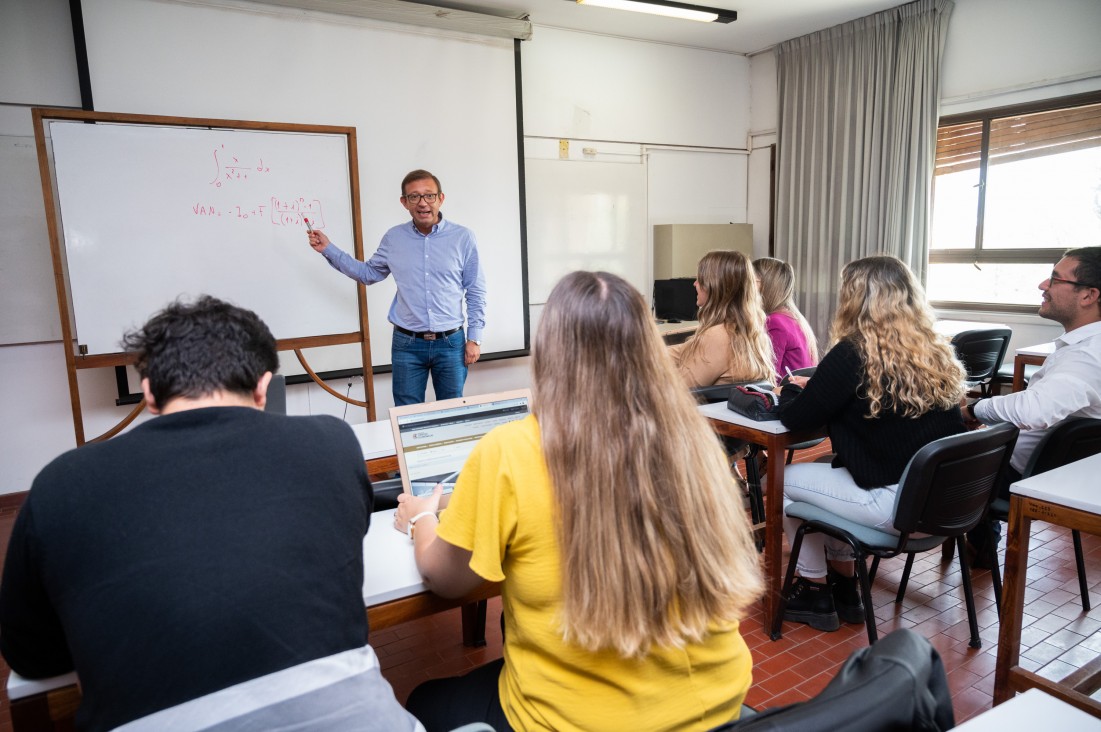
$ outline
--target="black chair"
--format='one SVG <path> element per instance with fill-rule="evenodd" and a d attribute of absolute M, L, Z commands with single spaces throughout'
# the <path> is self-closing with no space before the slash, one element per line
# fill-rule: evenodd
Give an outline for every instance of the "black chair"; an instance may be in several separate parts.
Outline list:
<path fill-rule="evenodd" d="M 753 525 L 764 524 L 763 490 L 761 486 L 760 469 L 758 458 L 760 451 L 760 446 L 750 444 L 744 458 L 749 507 Z M 692 387 L 690 391 L 700 404 L 727 402 L 731 390 L 736 384 L 719 384 L 704 386 Z M 733 438 L 723 437 L 723 445 L 729 455 L 734 455 L 746 446 L 745 442 Z M 738 382 L 738 385 L 755 385 L 765 388 L 773 388 L 770 382 Z M 757 541 L 759 551 L 763 548 L 763 538 Z"/>
<path fill-rule="evenodd" d="M 870 589 L 880 559 L 906 553 L 907 559 L 895 602 L 902 602 L 915 554 L 936 548 L 949 539 L 955 540 L 959 550 L 962 579 L 971 633 L 970 647 L 981 648 L 977 624 L 968 558 L 962 550 L 965 534 L 976 526 L 986 513 L 997 484 L 997 478 L 1012 452 L 1018 433 L 1017 426 L 1005 423 L 990 428 L 941 438 L 924 446 L 910 460 L 900 480 L 895 506 L 894 528 L 898 531 L 897 535 L 850 521 L 809 503 L 795 502 L 785 508 L 785 515 L 803 520 L 794 539 L 779 608 L 773 622 L 772 637 L 777 640 L 781 634 L 782 619 L 793 582 L 797 559 L 805 533 L 818 531 L 846 542 L 852 547 L 863 601 L 869 643 L 875 643 L 877 635 Z M 875 558 L 870 571 L 865 567 L 868 554 Z"/>
<path fill-rule="evenodd" d="M 946 673 L 940 657 L 929 641 L 915 631 L 900 628 L 873 645 L 853 652 L 837 674 L 819 694 L 804 702 L 747 715 L 744 710 L 740 720 L 715 728 L 710 732 L 804 732 L 808 730 L 843 730 L 847 732 L 893 732 L 897 730 L 947 730 L 954 726 L 954 715 Z"/>
<path fill-rule="evenodd" d="M 978 388 L 983 397 L 990 397 L 992 385 L 1005 356 L 1012 333 L 1010 328 L 993 328 L 987 329 L 963 331 L 955 335 L 951 342 L 959 359 L 964 365 L 967 375 L 966 379 L 969 390 Z"/>
<path fill-rule="evenodd" d="M 286 377 L 281 374 L 277 374 L 272 377 L 268 387 L 266 403 L 263 411 L 279 414 L 286 414 Z"/>
<path fill-rule="evenodd" d="M 1101 419 L 1087 418 L 1069 418 L 1050 429 L 1037 445 L 1022 473 L 1022 478 L 1027 478 L 1090 456 L 1101 453 Z M 1083 613 L 1091 610 L 1080 532 L 1072 529 L 1072 537 L 1079 582 L 1079 588 Z M 991 525 L 988 547 L 995 591 L 1000 613 L 1001 585 L 1000 568 L 997 555 L 997 535 Z M 990 506 L 989 518 L 1007 522 L 1009 511 L 1009 502 L 1007 498 L 997 497 Z"/>
<path fill-rule="evenodd" d="M 992 382 L 992 392 L 995 385 L 1000 389 L 1002 386 L 1011 387 L 1013 383 L 1014 366 L 1013 362 L 1003 363 L 998 370 Z M 1032 377 L 1041 366 L 1036 365 L 1025 365 L 1023 372 L 1023 382 L 1026 387 Z"/>

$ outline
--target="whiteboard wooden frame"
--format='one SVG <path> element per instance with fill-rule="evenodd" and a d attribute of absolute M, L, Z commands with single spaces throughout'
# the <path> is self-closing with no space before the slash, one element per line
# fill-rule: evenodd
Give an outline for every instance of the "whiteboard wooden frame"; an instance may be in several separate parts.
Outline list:
<path fill-rule="evenodd" d="M 81 369 L 112 367 L 132 363 L 135 358 L 125 353 L 83 355 L 77 352 L 71 308 L 71 295 L 65 264 L 63 236 L 59 226 L 59 203 L 55 181 L 49 165 L 46 124 L 52 120 L 117 123 L 139 125 L 343 135 L 347 139 L 351 206 L 355 257 L 363 260 L 362 229 L 356 136 L 355 127 L 333 126 L 99 112 L 36 107 L 31 108 L 61 327 L 77 445 L 108 439 L 129 425 L 145 407 L 142 401 L 127 417 L 102 435 L 88 440 L 85 436 L 77 373 Z M 276 344 L 279 351 L 292 350 L 308 374 L 324 390 L 342 400 L 366 408 L 368 421 L 375 420 L 375 412 L 366 290 L 365 285 L 356 283 L 360 330 L 347 333 L 279 339 Z M 360 343 L 366 401 L 351 399 L 328 387 L 309 366 L 301 349 L 351 343 Z"/>

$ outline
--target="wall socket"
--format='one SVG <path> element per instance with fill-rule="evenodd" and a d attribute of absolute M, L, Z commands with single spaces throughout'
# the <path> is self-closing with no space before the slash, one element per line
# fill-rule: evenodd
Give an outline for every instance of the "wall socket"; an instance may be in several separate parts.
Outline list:
<path fill-rule="evenodd" d="M 569 140 L 559 140 L 559 159 L 569 159 Z"/>

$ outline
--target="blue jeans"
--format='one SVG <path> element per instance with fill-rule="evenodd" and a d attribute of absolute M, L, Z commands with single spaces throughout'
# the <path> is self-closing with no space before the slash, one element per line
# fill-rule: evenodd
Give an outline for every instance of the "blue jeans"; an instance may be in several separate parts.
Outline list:
<path fill-rule="evenodd" d="M 897 535 L 893 525 L 895 500 L 898 489 L 898 484 L 868 489 L 858 487 L 846 468 L 832 468 L 829 464 L 803 463 L 786 467 L 784 479 L 784 507 L 794 501 L 809 503 L 856 523 Z M 806 533 L 804 537 L 797 563 L 800 576 L 810 578 L 821 578 L 827 576 L 827 560 L 842 561 L 853 559 L 852 549 L 847 543 L 820 533 Z M 784 516 L 784 529 L 790 545 L 802 521 Z"/>
<path fill-rule="evenodd" d="M 431 372 L 434 392 L 437 400 L 461 397 L 467 374 L 467 367 L 465 363 L 465 331 L 461 328 L 446 338 L 434 340 L 416 338 L 394 330 L 392 340 L 392 390 L 395 406 L 424 403 L 428 376 Z"/>

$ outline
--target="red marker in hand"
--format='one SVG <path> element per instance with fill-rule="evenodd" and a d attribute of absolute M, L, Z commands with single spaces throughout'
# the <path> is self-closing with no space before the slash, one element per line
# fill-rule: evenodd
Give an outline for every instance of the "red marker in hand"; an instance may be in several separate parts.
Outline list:
<path fill-rule="evenodd" d="M 308 231 L 312 233 L 313 230 L 308 218 L 304 217 L 304 221 Z"/>

